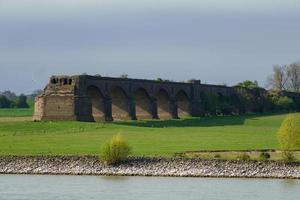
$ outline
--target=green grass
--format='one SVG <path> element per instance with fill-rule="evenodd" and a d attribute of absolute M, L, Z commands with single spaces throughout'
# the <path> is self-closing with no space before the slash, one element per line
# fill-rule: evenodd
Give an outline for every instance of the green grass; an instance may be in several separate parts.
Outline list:
<path fill-rule="evenodd" d="M 21 117 L 32 116 L 33 114 L 33 108 L 21 108 L 5 109 L 1 108 L 0 111 L 0 117 Z"/>
<path fill-rule="evenodd" d="M 263 149 L 278 149 L 276 133 L 285 115 L 280 115 L 258 116 L 253 115 L 243 116 L 217 117 L 207 118 L 190 118 L 178 120 L 162 121 L 137 121 L 106 123 L 64 122 L 32 122 L 30 117 L 4 117 L 0 118 L 0 155 L 71 155 L 98 154 L 103 143 L 115 134 L 120 133 L 124 135 L 132 148 L 134 155 L 168 156 L 172 155 L 176 152 L 186 151 L 209 150 L 240 150 Z M 296 115 L 300 118 L 300 112 Z"/>
<path fill-rule="evenodd" d="M 0 117 L 28 117 L 33 115 L 34 109 L 34 100 L 30 100 L 32 99 L 26 101 L 28 102 L 29 108 L 11 108 L 3 109 L 5 108 L 0 108 Z"/>

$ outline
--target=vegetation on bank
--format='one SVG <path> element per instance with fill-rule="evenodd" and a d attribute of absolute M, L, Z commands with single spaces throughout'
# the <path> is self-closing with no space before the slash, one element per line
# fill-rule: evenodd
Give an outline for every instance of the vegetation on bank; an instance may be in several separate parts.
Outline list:
<path fill-rule="evenodd" d="M 278 138 L 280 146 L 282 150 L 282 155 L 284 160 L 287 161 L 292 161 L 295 159 L 294 156 L 294 151 L 299 149 L 300 147 L 300 127 L 297 123 L 297 118 L 295 115 L 289 114 L 284 120 L 277 134 L 278 134 Z"/>
<path fill-rule="evenodd" d="M 110 165 L 114 165 L 122 161 L 126 160 L 131 150 L 127 142 L 124 137 L 120 134 L 116 134 L 118 135 L 114 135 L 109 141 L 105 142 L 103 146 L 102 147 L 100 154 L 100 158 L 105 164 Z"/>
<path fill-rule="evenodd" d="M 99 155 L 100 147 L 112 136 L 120 132 L 127 139 L 128 143 L 132 149 L 132 155 L 163 156 L 171 156 L 177 152 L 207 150 L 242 150 L 265 149 L 279 149 L 279 145 L 276 134 L 286 114 L 280 114 L 276 115 L 250 115 L 196 118 L 188 118 L 177 120 L 173 120 L 161 121 L 157 120 L 135 121 L 104 123 L 91 123 L 71 121 L 51 122 L 32 122 L 31 118 L 5 117 L 0 118 L 0 155 Z M 297 123 L 299 126 L 300 113 L 296 113 Z"/>

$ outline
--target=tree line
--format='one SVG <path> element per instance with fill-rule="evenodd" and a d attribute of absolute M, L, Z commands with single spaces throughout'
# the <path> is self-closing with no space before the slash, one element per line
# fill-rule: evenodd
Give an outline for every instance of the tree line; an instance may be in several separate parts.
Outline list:
<path fill-rule="evenodd" d="M 0 108 L 29 108 L 28 99 L 33 100 L 35 97 L 36 96 L 42 92 L 41 90 L 37 90 L 32 93 L 33 94 L 28 95 L 20 94 L 19 96 L 17 95 L 13 92 L 6 90 L 8 91 L 0 92 Z"/>

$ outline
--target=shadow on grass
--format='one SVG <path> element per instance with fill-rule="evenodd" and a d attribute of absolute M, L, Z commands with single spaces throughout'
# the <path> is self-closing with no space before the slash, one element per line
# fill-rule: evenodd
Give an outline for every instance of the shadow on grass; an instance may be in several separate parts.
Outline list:
<path fill-rule="evenodd" d="M 121 125 L 133 126 L 142 127 L 152 127 L 156 128 L 175 127 L 203 127 L 224 126 L 242 125 L 244 124 L 246 120 L 258 120 L 257 117 L 262 117 L 286 114 L 286 113 L 279 112 L 281 113 L 277 113 L 255 114 L 250 114 L 235 116 L 220 116 L 206 117 L 196 118 L 192 117 L 180 119 L 164 120 L 143 120 L 129 121 L 125 121 L 113 122 L 114 124 Z"/>
<path fill-rule="evenodd" d="M 217 116 L 213 117 L 193 118 L 176 119 L 168 120 L 144 120 L 130 121 L 126 121 L 114 122 L 114 124 L 121 125 L 133 126 L 144 127 L 153 127 L 157 128 L 174 127 L 208 127 L 217 126 L 238 125 L 243 125 L 245 121 L 245 120 L 250 119 L 255 120 L 256 115 L 246 115 L 242 116 Z"/>

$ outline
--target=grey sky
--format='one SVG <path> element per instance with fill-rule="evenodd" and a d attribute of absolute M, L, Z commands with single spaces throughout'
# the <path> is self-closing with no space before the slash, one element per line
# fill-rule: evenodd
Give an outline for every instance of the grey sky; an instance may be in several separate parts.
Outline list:
<path fill-rule="evenodd" d="M 300 24 L 300 0 L 294 0 L 228 0 L 224 1 L 210 0 L 205 1 L 193 0 L 184 0 L 180 1 L 172 0 L 58 0 L 0 0 L 0 91 L 9 89 L 19 93 L 29 93 L 33 90 L 44 87 L 50 75 L 55 74 L 79 74 L 84 73 L 117 76 L 123 73 L 129 74 L 129 77 L 154 79 L 158 77 L 180 81 L 192 78 L 200 79 L 204 82 L 220 84 L 225 83 L 231 85 L 246 79 L 256 80 L 264 86 L 266 77 L 271 71 L 272 65 L 289 63 L 300 60 Z"/>

